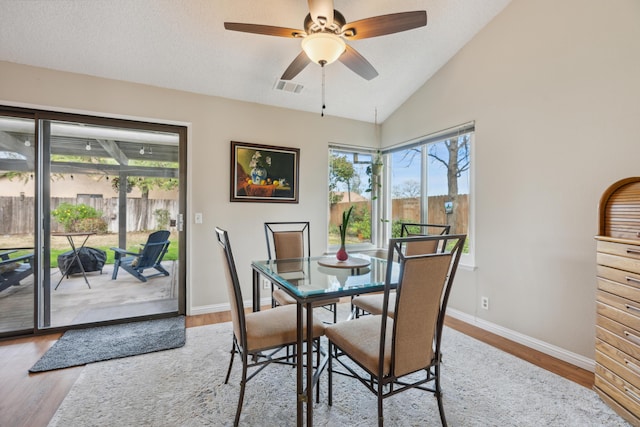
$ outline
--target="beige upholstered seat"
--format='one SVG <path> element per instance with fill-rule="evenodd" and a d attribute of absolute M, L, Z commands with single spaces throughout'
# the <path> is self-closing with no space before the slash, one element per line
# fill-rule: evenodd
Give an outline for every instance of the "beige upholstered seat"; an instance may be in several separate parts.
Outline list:
<path fill-rule="evenodd" d="M 433 235 L 445 235 L 449 233 L 450 225 L 409 223 L 401 223 L 401 237 L 415 237 Z M 372 314 L 383 314 L 382 306 L 383 298 L 382 293 L 356 296 L 352 299 L 352 311 L 355 311 L 356 317 L 359 317 L 361 311 Z M 446 244 L 446 240 L 439 241 L 435 240 L 430 240 L 424 241 L 421 240 L 407 243 L 405 249 L 405 255 L 411 255 L 433 253 L 443 250 Z M 395 296 L 392 292 L 388 311 L 388 315 L 393 316 L 393 312 L 395 305 Z"/>
<path fill-rule="evenodd" d="M 242 364 L 242 377 L 240 383 L 240 394 L 234 424 L 238 425 L 243 402 L 246 383 L 268 363 L 281 363 L 294 364 L 288 351 L 279 353 L 284 347 L 297 344 L 297 311 L 296 306 L 290 305 L 257 312 L 245 313 L 243 299 L 233 256 L 227 232 L 216 227 L 216 235 L 223 254 L 227 289 L 230 302 L 230 309 L 233 327 L 233 342 L 230 361 L 225 383 L 229 380 L 235 354 L 239 354 Z M 319 352 L 319 338 L 324 332 L 324 323 L 314 318 L 313 326 L 313 335 L 316 340 L 315 345 Z M 261 367 L 251 375 L 247 377 L 247 370 L 254 367 Z M 303 334 L 306 334 L 306 315 L 303 316 L 304 326 Z M 313 351 L 309 347 L 306 351 Z M 292 382 L 291 387 L 296 387 Z"/>
<path fill-rule="evenodd" d="M 352 306 L 357 307 L 357 309 L 367 313 L 379 315 L 382 314 L 383 293 L 374 293 L 372 294 L 368 294 L 355 296 L 352 300 Z M 395 292 L 391 292 L 389 298 L 389 304 L 387 313 L 389 317 L 394 317 L 394 312 L 396 295 Z"/>
<path fill-rule="evenodd" d="M 278 265 L 278 272 L 293 272 L 298 271 L 302 272 L 302 260 L 298 263 L 293 260 L 310 256 L 310 222 L 268 222 L 264 224 L 267 244 L 268 258 L 277 260 L 288 259 L 292 261 L 282 265 Z M 296 300 L 280 288 L 273 289 L 272 284 L 272 306 L 296 304 Z M 314 307 L 322 306 L 333 312 L 334 324 L 337 319 L 337 313 L 336 304 L 339 303 L 339 298 L 317 302 Z"/>
<path fill-rule="evenodd" d="M 378 397 L 378 425 L 383 426 L 383 399 L 410 388 L 420 388 L 434 393 L 437 399 L 442 425 L 447 426 L 441 397 L 440 376 L 440 346 L 447 302 L 466 235 L 445 235 L 391 239 L 388 257 L 388 270 L 383 297 L 382 312 L 388 312 L 391 299 L 391 272 L 393 260 L 396 256 L 400 264 L 400 276 L 398 280 L 393 316 L 372 315 L 327 326 L 325 334 L 329 341 L 329 404 L 332 405 L 332 386 L 335 361 L 339 362 L 339 373 L 357 378 Z M 443 246 L 445 238 L 450 249 L 436 252 L 407 255 L 406 245 L 411 242 L 432 242 Z M 344 362 L 345 357 L 355 362 L 360 368 L 354 368 L 353 363 Z M 429 389 L 425 386 L 432 383 Z"/>

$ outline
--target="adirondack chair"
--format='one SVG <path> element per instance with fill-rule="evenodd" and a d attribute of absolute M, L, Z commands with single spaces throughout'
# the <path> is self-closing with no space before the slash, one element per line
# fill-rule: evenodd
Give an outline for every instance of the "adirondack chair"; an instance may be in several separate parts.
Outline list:
<path fill-rule="evenodd" d="M 150 234 L 147 241 L 139 253 L 129 252 L 121 248 L 110 248 L 114 251 L 115 259 L 112 280 L 116 279 L 120 267 L 129 273 L 141 281 L 146 282 L 148 278 L 162 275 L 167 276 L 171 275 L 161 264 L 163 258 L 168 249 L 170 243 L 169 238 L 170 232 L 166 230 L 161 230 Z M 157 270 L 157 273 L 149 275 L 143 275 L 143 270 L 151 268 Z"/>
<path fill-rule="evenodd" d="M 8 250 L 0 252 L 0 291 L 8 288 L 12 286 L 16 286 L 20 285 L 20 281 L 33 273 L 33 253 L 11 258 L 9 255 L 18 251 L 16 250 Z"/>

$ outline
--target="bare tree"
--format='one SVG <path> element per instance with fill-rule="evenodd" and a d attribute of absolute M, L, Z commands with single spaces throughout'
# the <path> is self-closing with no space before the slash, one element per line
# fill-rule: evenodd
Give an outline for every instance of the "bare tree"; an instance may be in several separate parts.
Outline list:
<path fill-rule="evenodd" d="M 458 179 L 464 172 L 468 170 L 470 165 L 469 146 L 469 135 L 463 135 L 452 138 L 442 141 L 446 150 L 446 154 L 438 150 L 440 143 L 430 145 L 428 155 L 434 163 L 438 163 L 445 167 L 447 171 L 447 191 L 448 201 L 452 202 L 453 209 L 451 214 L 448 215 L 447 223 L 455 229 L 457 221 L 458 211 Z M 421 148 L 417 147 L 406 151 L 400 161 L 405 162 L 408 166 L 415 160 L 420 160 Z"/>
<path fill-rule="evenodd" d="M 401 184 L 394 186 L 392 190 L 392 194 L 394 198 L 415 198 L 420 196 L 421 189 L 419 181 L 411 179 L 405 181 Z"/>
<path fill-rule="evenodd" d="M 448 196 L 449 200 L 453 205 L 452 213 L 448 215 L 448 223 L 455 230 L 457 222 L 458 208 L 458 179 L 464 172 L 468 170 L 470 165 L 469 148 L 469 135 L 463 135 L 458 137 L 445 140 L 443 145 L 446 147 L 448 155 L 446 158 L 440 156 L 435 145 L 430 146 L 428 156 L 435 162 L 442 164 L 447 170 Z"/>

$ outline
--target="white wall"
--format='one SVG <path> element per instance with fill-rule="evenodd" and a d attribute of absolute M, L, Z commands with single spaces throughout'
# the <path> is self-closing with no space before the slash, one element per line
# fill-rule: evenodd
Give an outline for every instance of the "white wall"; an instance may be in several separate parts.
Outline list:
<path fill-rule="evenodd" d="M 381 126 L 384 147 L 472 120 L 476 121 L 475 155 L 476 271 L 459 270 L 449 307 L 588 358 L 594 357 L 595 291 L 595 245 L 593 237 L 597 231 L 597 206 L 601 193 L 615 180 L 640 174 L 640 139 L 637 126 L 640 110 L 640 3 L 636 0 L 515 0 Z M 490 297 L 490 311 L 478 308 L 481 295 Z"/>
<path fill-rule="evenodd" d="M 33 105 L 58 110 L 137 118 L 188 125 L 188 219 L 187 225 L 188 267 L 188 313 L 204 312 L 228 306 L 221 258 L 213 231 L 214 226 L 221 226 L 229 231 L 245 299 L 251 300 L 251 260 L 266 258 L 263 222 L 277 220 L 309 220 L 311 224 L 312 253 L 322 253 L 326 247 L 328 207 L 328 143 L 339 143 L 366 146 L 377 143 L 373 124 L 265 106 L 117 81 L 0 62 L 0 105 Z M 229 203 L 230 145 L 231 140 L 300 148 L 300 195 L 298 204 Z M 203 213 L 204 224 L 194 224 L 192 215 L 197 212 Z"/>

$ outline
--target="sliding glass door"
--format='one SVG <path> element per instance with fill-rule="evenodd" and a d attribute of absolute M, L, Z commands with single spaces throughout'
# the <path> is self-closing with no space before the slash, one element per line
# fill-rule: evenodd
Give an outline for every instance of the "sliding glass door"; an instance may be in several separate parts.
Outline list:
<path fill-rule="evenodd" d="M 4 290 L 0 290 L 0 309 L 5 298 L 22 319 L 22 327 L 0 317 L 0 333 L 55 328 L 185 312 L 184 231 L 183 225 L 185 176 L 186 130 L 182 127 L 73 115 L 35 112 L 33 119 L 8 118 L 3 127 L 19 129 L 0 136 L 3 148 L 14 147 L 13 154 L 3 154 L 7 161 L 0 157 L 2 168 L 0 207 L 15 210 L 21 205 L 23 220 L 14 224 L 2 223 L 6 229 L 0 244 L 0 253 L 12 251 L 7 257 L 31 255 L 32 274 L 14 287 L 24 292 L 31 300 L 19 301 Z M 24 133 L 28 125 L 32 133 Z M 14 188 L 5 182 L 13 182 Z"/>
<path fill-rule="evenodd" d="M 33 119 L 0 114 L 0 215 L 2 219 L 0 223 L 0 334 L 27 332 L 34 328 L 34 270 L 35 266 L 34 251 L 35 244 L 34 240 L 35 148 L 35 123 Z"/>
<path fill-rule="evenodd" d="M 167 313 L 178 312 L 180 185 L 180 136 L 178 132 L 149 129 L 139 126 L 122 127 L 119 123 L 108 124 L 68 120 L 40 120 L 43 160 L 50 179 L 42 185 L 49 197 L 41 199 L 45 228 L 44 239 L 49 251 L 44 254 L 46 280 L 40 298 L 42 317 L 41 327 L 56 327 Z M 158 253 L 149 238 L 158 235 L 167 243 Z"/>

